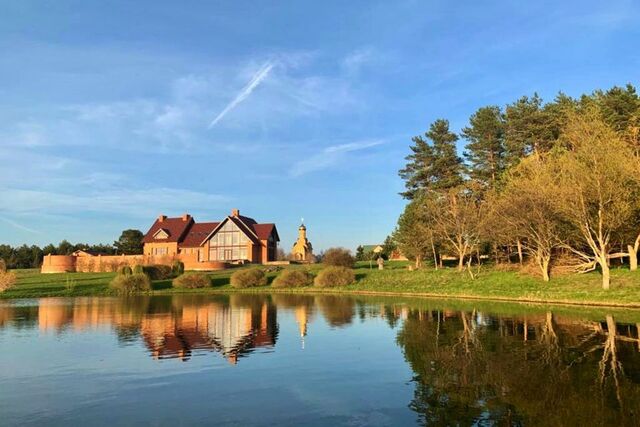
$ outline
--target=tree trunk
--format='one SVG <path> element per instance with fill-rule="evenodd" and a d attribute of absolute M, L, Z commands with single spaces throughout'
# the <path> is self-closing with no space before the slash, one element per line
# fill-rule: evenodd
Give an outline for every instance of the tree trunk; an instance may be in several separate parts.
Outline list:
<path fill-rule="evenodd" d="M 464 269 L 464 254 L 462 253 L 460 253 L 459 256 L 458 271 L 463 271 Z"/>
<path fill-rule="evenodd" d="M 598 264 L 599 262 L 602 272 L 602 288 L 607 291 L 610 287 L 610 269 L 608 261 L 608 259 L 605 254 L 603 257 L 599 257 L 598 260 Z"/>
<path fill-rule="evenodd" d="M 543 280 L 545 282 L 549 282 L 550 280 L 549 270 L 550 258 L 549 256 L 543 256 L 541 261 L 541 265 Z"/>
<path fill-rule="evenodd" d="M 522 244 L 520 239 L 517 239 L 517 247 L 519 263 L 521 266 L 523 263 L 523 255 Z"/>
<path fill-rule="evenodd" d="M 433 244 L 433 239 L 431 240 L 431 244 L 434 260 L 434 264 L 435 270 L 438 270 L 438 259 L 434 243 Z"/>
<path fill-rule="evenodd" d="M 634 246 L 630 245 L 627 246 L 628 250 L 630 266 L 630 270 L 632 271 L 636 271 L 638 267 L 638 262 L 637 251 Z"/>

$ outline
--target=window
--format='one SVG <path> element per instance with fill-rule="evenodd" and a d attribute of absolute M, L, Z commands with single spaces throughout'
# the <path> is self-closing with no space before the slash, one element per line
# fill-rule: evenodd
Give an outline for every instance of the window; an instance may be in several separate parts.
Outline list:
<path fill-rule="evenodd" d="M 155 255 L 164 255 L 168 254 L 168 248 L 166 247 L 155 247 L 157 248 L 153 248 L 152 254 Z"/>
<path fill-rule="evenodd" d="M 210 260 L 228 261 L 247 260 L 248 256 L 247 244 L 251 241 L 237 225 L 229 219 L 215 234 L 209 241 L 210 247 Z"/>

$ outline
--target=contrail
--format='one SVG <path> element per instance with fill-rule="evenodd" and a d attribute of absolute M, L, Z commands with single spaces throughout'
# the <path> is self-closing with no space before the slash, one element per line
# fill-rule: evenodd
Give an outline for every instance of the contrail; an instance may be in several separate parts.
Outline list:
<path fill-rule="evenodd" d="M 20 224 L 7 218 L 3 217 L 0 216 L 0 220 L 14 227 L 31 233 L 40 234 L 40 232 Z"/>
<path fill-rule="evenodd" d="M 225 115 L 248 97 L 253 91 L 268 75 L 275 64 L 271 60 L 261 67 L 249 82 L 231 102 L 222 110 L 208 126 L 209 129 L 213 128 Z"/>

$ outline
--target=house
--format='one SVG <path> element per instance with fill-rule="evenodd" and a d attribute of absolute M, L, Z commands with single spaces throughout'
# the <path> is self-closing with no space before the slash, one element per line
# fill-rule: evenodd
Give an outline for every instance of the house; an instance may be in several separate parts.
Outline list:
<path fill-rule="evenodd" d="M 275 224 L 271 223 L 257 223 L 254 219 L 240 215 L 239 209 L 233 209 L 230 215 L 218 222 L 208 222 L 196 223 L 192 216 L 188 214 L 179 217 L 169 218 L 163 214 L 158 217 L 144 237 L 144 255 L 155 256 L 163 256 L 190 255 L 200 262 L 212 262 L 236 263 L 241 262 L 264 263 L 276 260 L 279 237 Z"/>
<path fill-rule="evenodd" d="M 371 253 L 376 255 L 381 253 L 384 249 L 382 245 L 364 245 L 362 246 L 363 250 L 363 254 L 367 255 L 368 257 Z"/>

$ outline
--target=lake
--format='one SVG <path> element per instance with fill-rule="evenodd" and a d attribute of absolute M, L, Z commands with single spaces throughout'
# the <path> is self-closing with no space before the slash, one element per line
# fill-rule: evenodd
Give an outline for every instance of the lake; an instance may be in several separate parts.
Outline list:
<path fill-rule="evenodd" d="M 36 300 L 0 301 L 0 425 L 306 425 L 637 425 L 640 412 L 640 313 L 629 310 L 594 310 L 420 299 L 275 294 L 271 295 L 236 294 L 207 296 L 187 295 L 118 298 L 48 298 Z"/>

